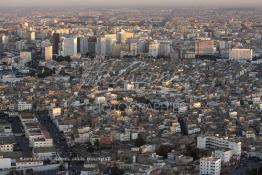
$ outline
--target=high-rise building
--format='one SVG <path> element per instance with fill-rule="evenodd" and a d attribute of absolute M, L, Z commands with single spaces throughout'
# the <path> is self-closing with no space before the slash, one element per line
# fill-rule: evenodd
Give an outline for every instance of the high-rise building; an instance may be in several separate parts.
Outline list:
<path fill-rule="evenodd" d="M 2 42 L 4 45 L 8 43 L 8 35 L 7 37 L 4 33 L 4 35 L 2 35 Z"/>
<path fill-rule="evenodd" d="M 230 49 L 229 52 L 229 59 L 234 60 L 252 60 L 253 56 L 253 52 L 252 49 L 246 49 L 232 48 L 234 49 Z"/>
<path fill-rule="evenodd" d="M 36 35 L 34 31 L 30 33 L 30 39 L 31 41 L 35 41 L 36 37 Z"/>
<path fill-rule="evenodd" d="M 53 54 L 54 54 L 58 55 L 59 53 L 59 48 L 60 38 L 60 34 L 56 33 L 54 33 L 53 36 Z"/>
<path fill-rule="evenodd" d="M 171 43 L 168 41 L 161 41 L 159 47 L 159 56 L 168 57 L 170 56 L 171 48 Z"/>
<path fill-rule="evenodd" d="M 119 57 L 121 52 L 121 45 L 118 43 L 114 43 L 112 46 L 112 56 Z"/>
<path fill-rule="evenodd" d="M 116 35 L 114 34 L 108 34 L 103 36 L 102 36 L 98 38 L 97 43 L 97 54 L 101 55 L 102 56 L 112 56 L 113 52 L 113 44 L 116 43 Z"/>
<path fill-rule="evenodd" d="M 221 169 L 221 159 L 218 159 L 214 157 L 204 157 L 200 159 L 200 175 L 220 175 Z"/>
<path fill-rule="evenodd" d="M 1 36 L 3 37 L 1 38 L 3 46 L 2 44 L 2 46 L 5 50 L 6 49 L 8 42 L 9 39 L 8 36 L 6 36 L 5 34 Z"/>
<path fill-rule="evenodd" d="M 195 52 L 196 56 L 205 56 L 212 55 L 214 54 L 215 46 L 214 40 L 212 40 L 209 38 L 200 38 L 195 41 Z"/>
<path fill-rule="evenodd" d="M 85 37 L 81 37 L 80 40 L 80 52 L 81 54 L 85 54 L 89 52 L 88 46 L 89 48 L 88 41 L 89 38 Z"/>
<path fill-rule="evenodd" d="M 0 43 L 0 60 L 2 58 L 3 50 L 3 45 L 1 41 Z"/>
<path fill-rule="evenodd" d="M 154 58 L 158 57 L 159 53 L 159 43 L 157 41 L 153 41 L 149 43 L 149 55 L 150 57 L 154 57 Z"/>
<path fill-rule="evenodd" d="M 64 38 L 62 45 L 62 55 L 65 56 L 77 56 L 77 38 Z"/>
<path fill-rule="evenodd" d="M 138 54 L 142 54 L 150 52 L 149 51 L 149 45 L 148 41 L 143 40 L 139 40 L 138 43 Z"/>
<path fill-rule="evenodd" d="M 181 130 L 181 134 L 184 135 L 188 135 L 188 123 L 186 118 L 179 118 L 178 121 L 180 125 Z"/>
<path fill-rule="evenodd" d="M 121 31 L 117 33 L 117 41 L 120 43 L 126 43 L 127 39 L 133 38 L 134 37 L 134 33 L 126 31 L 122 29 Z"/>
<path fill-rule="evenodd" d="M 77 37 L 77 53 L 80 53 L 81 47 L 81 37 Z"/>
<path fill-rule="evenodd" d="M 95 55 L 96 53 L 97 38 L 95 37 L 89 37 L 88 40 L 88 53 L 92 55 Z"/>
<path fill-rule="evenodd" d="M 138 44 L 136 43 L 130 43 L 130 53 L 133 57 L 134 56 L 138 55 Z"/>
<path fill-rule="evenodd" d="M 45 47 L 45 60 L 48 61 L 52 60 L 53 54 L 53 47 L 52 46 L 49 46 Z"/>

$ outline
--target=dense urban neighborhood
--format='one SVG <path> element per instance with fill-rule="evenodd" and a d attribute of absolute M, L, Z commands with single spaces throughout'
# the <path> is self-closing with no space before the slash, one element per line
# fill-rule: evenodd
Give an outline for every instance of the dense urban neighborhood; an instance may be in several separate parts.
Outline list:
<path fill-rule="evenodd" d="M 262 174 L 262 26 L 262 9 L 256 8 L 102 8 L 69 7 L 31 8 L 0 8 L 0 174 L 72 175 L 99 175 L 103 174 L 120 175 L 256 175 Z"/>

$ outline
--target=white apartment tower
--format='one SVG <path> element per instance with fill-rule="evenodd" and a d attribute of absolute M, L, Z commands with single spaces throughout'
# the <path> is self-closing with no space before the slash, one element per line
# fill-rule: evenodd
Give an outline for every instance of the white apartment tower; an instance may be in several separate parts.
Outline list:
<path fill-rule="evenodd" d="M 152 42 L 150 42 L 149 45 L 149 56 L 152 57 L 156 58 L 159 54 L 159 43 L 156 41 Z"/>
<path fill-rule="evenodd" d="M 77 38 L 66 38 L 63 40 L 62 47 L 62 56 L 77 56 Z"/>
<path fill-rule="evenodd" d="M 204 157 L 200 159 L 200 175 L 220 175 L 221 169 L 221 160 L 213 157 Z"/>
<path fill-rule="evenodd" d="M 97 54 L 101 55 L 102 56 L 112 56 L 113 52 L 113 46 L 116 42 L 117 41 L 116 36 L 115 34 L 109 34 L 102 36 L 98 38 L 97 42 L 96 51 L 97 49 Z"/>

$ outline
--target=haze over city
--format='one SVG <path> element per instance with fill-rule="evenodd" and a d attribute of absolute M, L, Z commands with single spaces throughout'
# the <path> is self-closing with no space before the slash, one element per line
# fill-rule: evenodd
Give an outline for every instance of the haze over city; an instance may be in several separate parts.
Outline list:
<path fill-rule="evenodd" d="M 0 0 L 0 175 L 192 175 L 262 175 L 262 16 L 262 0 Z"/>
<path fill-rule="evenodd" d="M 260 6 L 262 5 L 262 1 L 260 0 L 215 0 L 217 1 L 211 0 L 160 0 L 162 1 L 156 0 L 131 0 L 133 1 L 127 0 L 44 0 L 46 1 L 40 0 L 1 0 L 1 3 L 0 1 L 2 7 L 7 6 L 79 6 L 83 5 L 88 6 L 111 6 L 109 7 L 116 6 L 124 6 L 128 7 L 133 6 L 184 6 L 201 6 L 224 7 L 255 7 Z"/>

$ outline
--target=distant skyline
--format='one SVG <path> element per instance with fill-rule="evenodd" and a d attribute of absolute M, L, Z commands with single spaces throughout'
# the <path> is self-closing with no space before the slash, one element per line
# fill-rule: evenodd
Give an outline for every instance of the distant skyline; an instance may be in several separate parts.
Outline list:
<path fill-rule="evenodd" d="M 137 6 L 135 7 L 144 6 L 142 7 L 149 6 L 209 6 L 216 7 L 214 6 L 223 7 L 261 7 L 262 5 L 262 0 L 0 0 L 0 6 L 2 7 L 15 6 L 25 6 L 23 7 L 32 6 L 83 6 L 81 5 L 93 7 L 94 6 L 100 6 L 104 7 L 109 6 L 109 7 L 116 6 L 114 7 L 121 6 Z"/>

